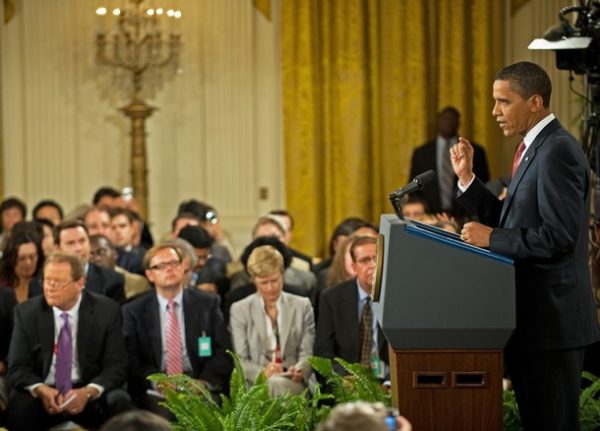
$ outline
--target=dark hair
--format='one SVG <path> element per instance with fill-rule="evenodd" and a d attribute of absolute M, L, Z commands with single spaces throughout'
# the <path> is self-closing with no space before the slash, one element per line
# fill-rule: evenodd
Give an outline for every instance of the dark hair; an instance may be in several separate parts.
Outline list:
<path fill-rule="evenodd" d="M 350 217 L 343 220 L 336 227 L 331 237 L 329 244 L 329 251 L 331 256 L 335 255 L 334 243 L 337 238 L 341 236 L 348 236 L 362 227 L 367 227 L 372 228 L 376 231 L 378 230 L 370 223 L 360 218 L 356 217 Z"/>
<path fill-rule="evenodd" d="M 540 95 L 543 101 L 543 106 L 547 108 L 550 103 L 552 88 L 551 80 L 545 70 L 540 66 L 532 62 L 522 61 L 507 66 L 501 69 L 496 75 L 495 80 L 508 81 L 512 90 L 519 94 L 523 98 L 527 99 L 534 95 Z"/>
<path fill-rule="evenodd" d="M 121 194 L 119 191 L 112 187 L 107 186 L 103 186 L 98 189 L 95 193 L 93 197 L 93 204 L 96 205 L 100 202 L 103 197 L 108 196 L 112 198 L 117 198 L 121 196 Z"/>
<path fill-rule="evenodd" d="M 447 113 L 451 113 L 460 118 L 460 112 L 456 107 L 452 106 L 447 106 L 438 112 L 438 117 L 442 115 Z"/>
<path fill-rule="evenodd" d="M 61 221 L 64 217 L 64 213 L 62 208 L 58 202 L 54 200 L 49 199 L 45 199 L 38 202 L 34 207 L 32 211 L 32 217 L 37 220 L 39 218 L 35 215 L 41 208 L 46 207 L 52 207 L 54 208 L 58 211 Z"/>
<path fill-rule="evenodd" d="M 294 226 L 294 220 L 288 210 L 283 209 L 279 209 L 277 210 L 273 210 L 269 211 L 268 215 L 283 216 L 289 218 L 290 222 L 290 231 L 292 231 Z"/>
<path fill-rule="evenodd" d="M 187 241 L 192 247 L 197 248 L 209 248 L 213 245 L 214 240 L 204 228 L 200 226 L 187 225 L 179 232 L 178 237 Z"/>
<path fill-rule="evenodd" d="M 246 247 L 240 257 L 240 259 L 245 269 L 247 265 L 248 259 L 250 255 L 254 249 L 260 246 L 268 245 L 272 246 L 282 255 L 283 259 L 284 269 L 289 267 L 291 263 L 293 256 L 289 250 L 280 240 L 273 236 L 266 237 L 259 237 L 255 239 L 249 244 Z"/>
<path fill-rule="evenodd" d="M 134 223 L 135 219 L 132 212 L 129 209 L 118 207 L 114 208 L 110 208 L 109 213 L 111 220 L 116 217 L 120 215 L 124 215 L 128 219 L 130 224 Z"/>
<path fill-rule="evenodd" d="M 190 199 L 189 201 L 185 201 L 181 202 L 178 208 L 178 215 L 185 213 L 191 213 L 195 215 L 201 222 L 209 221 L 213 221 L 213 219 L 217 219 L 217 213 L 214 207 L 204 202 L 194 199 Z"/>
<path fill-rule="evenodd" d="M 180 212 L 182 213 L 178 213 L 171 223 L 171 230 L 174 231 L 178 220 L 183 219 L 190 219 L 197 220 L 199 224 L 202 221 L 195 213 L 191 212 Z"/>
<path fill-rule="evenodd" d="M 34 274 L 34 277 L 39 274 L 44 262 L 44 256 L 41 244 L 42 237 L 35 230 L 29 229 L 21 229 L 12 233 L 7 242 L 4 248 L 2 258 L 0 262 L 0 278 L 2 282 L 12 287 L 16 285 L 17 279 L 15 272 L 15 267 L 17 263 L 18 253 L 19 247 L 24 244 L 30 243 L 34 243 L 38 256 L 37 263 Z"/>
<path fill-rule="evenodd" d="M 15 197 L 11 197 L 2 201 L 0 205 L 0 215 L 5 211 L 9 209 L 16 208 L 20 211 L 23 219 L 25 219 L 27 212 L 27 208 L 24 202 L 19 199 Z M 2 230 L 2 226 L 0 223 L 0 231 Z"/>
<path fill-rule="evenodd" d="M 134 410 L 119 414 L 113 417 L 104 424 L 100 430 L 101 431 L 171 431 L 172 428 L 169 422 L 165 419 L 151 412 L 142 410 Z"/>
<path fill-rule="evenodd" d="M 366 244 L 375 244 L 377 243 L 377 239 L 373 237 L 365 236 L 359 236 L 354 239 L 350 248 L 350 254 L 352 258 L 353 261 L 356 261 L 355 250 L 357 247 L 362 246 Z"/>
<path fill-rule="evenodd" d="M 83 222 L 79 220 L 68 220 L 62 222 L 58 225 L 54 227 L 53 231 L 54 243 L 58 246 L 60 246 L 60 235 L 63 230 L 77 228 L 81 227 L 85 232 L 89 239 L 89 233 L 87 228 Z"/>

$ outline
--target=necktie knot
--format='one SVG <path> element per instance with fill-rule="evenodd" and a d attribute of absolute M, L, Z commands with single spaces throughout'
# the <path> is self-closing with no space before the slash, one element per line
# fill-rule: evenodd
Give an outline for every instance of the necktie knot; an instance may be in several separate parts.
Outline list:
<path fill-rule="evenodd" d="M 175 311 L 177 308 L 178 303 L 173 300 L 170 300 L 167 305 L 167 310 L 170 311 Z"/>

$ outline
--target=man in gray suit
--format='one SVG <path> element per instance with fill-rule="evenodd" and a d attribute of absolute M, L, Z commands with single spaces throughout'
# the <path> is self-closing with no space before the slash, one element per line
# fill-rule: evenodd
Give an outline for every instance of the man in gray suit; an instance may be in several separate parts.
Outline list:
<path fill-rule="evenodd" d="M 282 255 L 272 246 L 266 245 L 255 248 L 249 257 L 247 267 L 253 282 L 256 286 L 257 292 L 233 304 L 230 313 L 230 328 L 235 352 L 239 355 L 250 383 L 254 383 L 261 372 L 267 377 L 270 393 L 275 396 L 286 392 L 301 393 L 306 387 L 311 371 L 308 359 L 312 354 L 315 330 L 314 314 L 310 301 L 306 298 L 282 292 L 284 267 Z"/>

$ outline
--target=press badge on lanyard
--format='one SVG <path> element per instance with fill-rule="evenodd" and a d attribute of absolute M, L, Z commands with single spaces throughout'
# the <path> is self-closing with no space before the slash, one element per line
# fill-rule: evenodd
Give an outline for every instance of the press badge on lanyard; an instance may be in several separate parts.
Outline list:
<path fill-rule="evenodd" d="M 201 337 L 198 337 L 198 355 L 201 357 L 208 357 L 212 356 L 212 341 L 210 336 L 206 336 L 206 334 L 204 330 Z"/>

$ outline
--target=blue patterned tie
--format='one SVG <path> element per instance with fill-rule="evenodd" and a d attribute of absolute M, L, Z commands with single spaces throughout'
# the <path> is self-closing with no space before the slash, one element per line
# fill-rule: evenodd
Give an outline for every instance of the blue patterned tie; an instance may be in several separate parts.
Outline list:
<path fill-rule="evenodd" d="M 64 322 L 61 328 L 57 342 L 56 362 L 55 373 L 55 386 L 59 391 L 63 395 L 72 389 L 71 373 L 72 369 L 72 339 L 71 330 L 69 322 L 69 317 L 68 313 L 62 313 L 61 316 L 63 318 Z"/>

